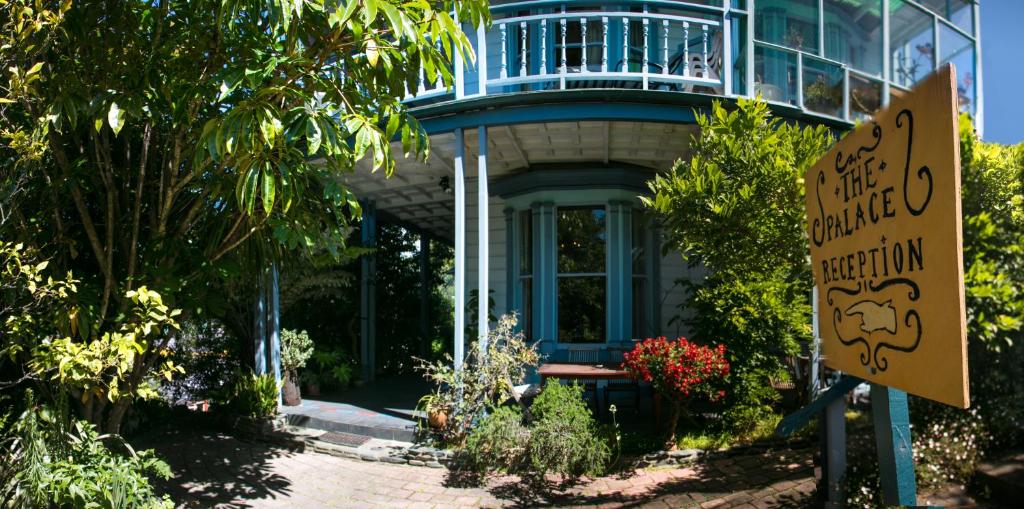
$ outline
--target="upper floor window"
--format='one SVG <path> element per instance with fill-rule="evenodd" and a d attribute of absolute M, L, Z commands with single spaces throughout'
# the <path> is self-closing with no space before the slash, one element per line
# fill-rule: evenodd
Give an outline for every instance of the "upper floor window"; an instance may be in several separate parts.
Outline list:
<path fill-rule="evenodd" d="M 818 0 L 760 0 L 754 4 L 756 10 L 755 23 L 755 37 L 762 41 L 812 53 L 817 53 L 819 36 L 818 31 L 819 18 L 818 7 Z"/>

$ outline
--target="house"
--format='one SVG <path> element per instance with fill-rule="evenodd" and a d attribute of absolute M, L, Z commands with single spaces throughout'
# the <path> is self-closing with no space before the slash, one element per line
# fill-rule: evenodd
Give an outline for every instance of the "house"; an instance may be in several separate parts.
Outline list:
<path fill-rule="evenodd" d="M 980 127 L 983 113 L 978 5 L 968 0 L 624 0 L 609 2 L 530 0 L 493 2 L 491 26 L 466 29 L 476 51 L 475 63 L 454 58 L 455 86 L 448 89 L 423 77 L 406 100 L 430 137 L 432 150 L 427 161 L 401 160 L 392 178 L 361 167 L 345 181 L 364 202 L 364 243 L 372 246 L 376 221 L 391 221 L 455 245 L 455 351 L 458 359 L 465 350 L 465 329 L 487 330 L 487 298 L 467 311 L 471 295 L 491 296 L 495 314 L 517 311 L 527 337 L 540 342 L 542 353 L 558 358 L 567 348 L 605 350 L 626 345 L 634 338 L 685 333 L 673 319 L 684 296 L 676 280 L 700 277 L 676 252 L 663 253 L 658 225 L 642 212 L 639 196 L 647 192 L 646 181 L 688 154 L 689 137 L 695 131 L 695 112 L 708 108 L 712 100 L 762 95 L 780 117 L 843 129 L 866 117 L 947 61 L 957 68 L 962 109 L 974 115 Z M 363 261 L 362 359 L 367 381 L 373 377 L 374 334 L 373 259 Z"/>

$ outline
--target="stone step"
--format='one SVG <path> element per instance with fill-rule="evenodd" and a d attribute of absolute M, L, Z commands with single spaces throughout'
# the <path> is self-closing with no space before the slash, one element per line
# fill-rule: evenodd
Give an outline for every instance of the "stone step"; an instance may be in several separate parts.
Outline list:
<path fill-rule="evenodd" d="M 1018 451 L 999 458 L 981 463 L 976 470 L 976 480 L 990 491 L 992 500 L 1005 504 L 1009 507 L 1017 506 L 1024 497 L 1024 452 Z"/>

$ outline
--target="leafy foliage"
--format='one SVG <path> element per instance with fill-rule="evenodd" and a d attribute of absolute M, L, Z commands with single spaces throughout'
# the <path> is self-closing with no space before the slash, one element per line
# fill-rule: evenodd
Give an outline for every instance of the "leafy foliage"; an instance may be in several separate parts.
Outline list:
<path fill-rule="evenodd" d="M 582 396 L 582 387 L 575 385 L 564 385 L 552 379 L 530 407 L 531 421 L 525 426 L 523 413 L 519 407 L 500 407 L 484 417 L 468 436 L 464 450 L 471 466 L 480 472 L 499 471 L 515 474 L 534 480 L 543 480 L 548 473 L 559 474 L 573 480 L 585 474 L 600 475 L 607 467 L 611 454 L 609 445 L 598 428 Z"/>
<path fill-rule="evenodd" d="M 222 396 L 221 403 L 232 411 L 240 415 L 256 418 L 270 417 L 276 414 L 278 410 L 278 386 L 273 374 L 258 375 L 252 372 L 239 370 L 236 374 L 233 381 Z"/>
<path fill-rule="evenodd" d="M 764 101 L 740 99 L 733 111 L 715 102 L 709 115 L 698 115 L 699 133 L 691 139 L 692 159 L 678 162 L 667 175 L 656 177 L 649 185 L 654 197 L 644 199 L 645 205 L 658 213 L 664 225 L 666 246 L 679 249 L 690 263 L 708 268 L 711 274 L 699 283 L 682 282 L 690 295 L 681 307 L 694 311 L 689 323 L 695 340 L 720 342 L 726 346 L 731 367 L 725 417 L 737 431 L 750 430 L 765 417 L 777 395 L 768 387 L 771 379 L 785 379 L 784 357 L 796 353 L 800 342 L 811 340 L 810 317 L 811 270 L 806 255 L 806 231 L 804 225 L 804 173 L 827 149 L 833 140 L 825 126 L 803 127 L 772 117 Z"/>
<path fill-rule="evenodd" d="M 306 331 L 296 331 L 288 329 L 282 329 L 280 333 L 281 337 L 281 365 L 283 370 L 293 371 L 305 367 L 307 362 L 314 352 L 314 346 L 312 341 Z"/>
<path fill-rule="evenodd" d="M 462 367 L 455 370 L 453 358 L 446 356 L 443 360 L 434 362 L 420 361 L 419 368 L 427 379 L 434 383 L 437 389 L 421 401 L 427 413 L 434 410 L 445 412 L 448 418 L 445 427 L 441 432 L 441 438 L 450 444 L 461 445 L 476 422 L 482 418 L 489 407 L 509 399 L 519 400 L 512 387 L 523 382 L 528 369 L 538 365 L 539 357 L 535 345 L 527 345 L 521 332 L 516 332 L 516 314 L 502 315 L 495 328 L 490 331 L 485 353 L 478 342 L 470 343 Z"/>
<path fill-rule="evenodd" d="M 425 134 L 402 101 L 406 90 L 416 90 L 422 70 L 430 80 L 452 85 L 452 56 L 473 60 L 471 45 L 450 12 L 466 23 L 486 23 L 490 14 L 483 1 L 404 2 L 395 0 L 297 1 L 217 0 L 113 3 L 15 0 L 0 3 L 0 149 L 0 236 L 43 248 L 59 274 L 74 270 L 78 283 L 75 337 L 84 340 L 102 336 L 134 303 L 126 296 L 144 283 L 189 317 L 207 314 L 231 324 L 233 285 L 285 252 L 315 256 L 321 251 L 343 259 L 352 218 L 359 216 L 359 202 L 339 177 L 365 158 L 368 168 L 391 174 L 400 151 L 421 159 L 429 153 Z M 177 333 L 170 333 L 155 347 L 138 353 L 130 370 L 145 375 Z M 127 398 L 113 403 L 106 429 L 115 432 L 128 406 Z"/>
<path fill-rule="evenodd" d="M 135 451 L 118 437 L 99 434 L 91 424 L 70 419 L 59 407 L 35 405 L 30 394 L 28 407 L 3 440 L 5 447 L 0 450 L 4 468 L 15 473 L 4 478 L 4 484 L 0 486 L 0 499 L 5 505 L 39 507 L 167 508 L 174 507 L 169 498 L 156 496 L 146 476 L 151 475 L 166 479 L 172 475 L 169 466 L 154 456 L 152 451 Z M 113 451 L 115 447 L 124 451 L 120 453 Z"/>

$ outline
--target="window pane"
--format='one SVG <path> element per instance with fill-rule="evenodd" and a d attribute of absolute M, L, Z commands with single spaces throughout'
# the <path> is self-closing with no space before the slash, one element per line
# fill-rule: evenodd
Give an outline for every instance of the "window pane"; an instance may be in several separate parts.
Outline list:
<path fill-rule="evenodd" d="M 883 54 L 882 39 L 881 0 L 824 0 L 824 54 L 828 58 L 845 63 L 859 70 L 879 76 L 882 71 L 882 58 Z"/>
<path fill-rule="evenodd" d="M 521 315 L 521 328 L 527 340 L 532 340 L 533 336 L 532 325 L 533 321 L 532 304 L 532 277 L 521 278 L 522 304 Z"/>
<path fill-rule="evenodd" d="M 632 241 L 632 271 L 633 275 L 645 275 L 646 246 L 646 217 L 638 210 L 634 210 L 631 217 L 632 225 L 632 231 L 631 235 Z"/>
<path fill-rule="evenodd" d="M 933 71 L 935 63 L 934 46 L 934 19 L 932 15 L 900 0 L 890 0 L 890 35 L 892 71 L 891 76 L 893 82 L 906 87 L 910 87 Z"/>
<path fill-rule="evenodd" d="M 593 277 L 563 277 L 558 279 L 558 342 L 563 343 L 603 343 L 606 339 L 606 279 L 603 275 Z"/>
<path fill-rule="evenodd" d="M 877 81 L 866 78 L 850 73 L 850 112 L 852 120 L 863 120 L 873 115 L 881 106 L 882 83 Z"/>
<path fill-rule="evenodd" d="M 952 62 L 956 68 L 957 86 L 960 110 L 973 113 L 975 96 L 974 91 L 974 73 L 975 61 L 972 41 L 944 24 L 940 24 L 940 63 Z"/>
<path fill-rule="evenodd" d="M 755 3 L 756 15 L 756 24 L 755 37 L 759 40 L 809 52 L 816 53 L 818 49 L 818 0 L 760 0 Z"/>
<path fill-rule="evenodd" d="M 803 95 L 804 107 L 809 110 L 837 117 L 842 117 L 843 73 L 841 68 L 823 61 L 804 57 Z"/>
<path fill-rule="evenodd" d="M 950 21 L 968 33 L 973 34 L 973 12 L 970 0 L 918 0 L 918 2 L 933 12 Z"/>
<path fill-rule="evenodd" d="M 558 209 L 557 237 L 558 241 L 558 256 L 557 260 L 559 273 L 605 273 L 606 212 L 604 207 L 573 207 Z"/>
<path fill-rule="evenodd" d="M 532 215 L 531 211 L 521 211 L 519 222 L 520 226 L 519 253 L 519 259 L 520 275 L 526 275 L 532 274 L 532 256 L 533 252 L 532 245 Z"/>
<path fill-rule="evenodd" d="M 639 339 L 651 336 L 649 323 L 646 322 L 646 278 L 642 277 L 633 277 L 632 282 L 632 339 Z"/>
<path fill-rule="evenodd" d="M 761 95 L 765 100 L 796 104 L 796 55 L 789 52 L 765 47 L 755 46 L 755 93 Z"/>

